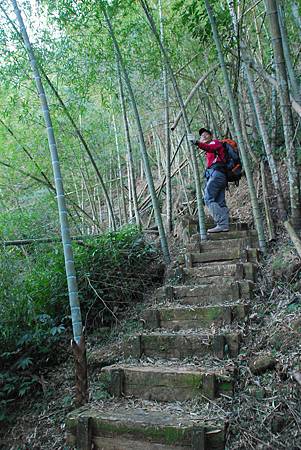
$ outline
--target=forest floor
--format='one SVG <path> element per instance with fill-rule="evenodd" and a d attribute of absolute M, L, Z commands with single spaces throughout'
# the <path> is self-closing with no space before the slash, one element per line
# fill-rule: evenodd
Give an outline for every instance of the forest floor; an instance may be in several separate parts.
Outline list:
<path fill-rule="evenodd" d="M 296 450 L 301 449 L 301 317 L 301 263 L 292 245 L 280 231 L 276 241 L 270 244 L 269 253 L 261 262 L 260 274 L 250 316 L 242 330 L 244 335 L 243 346 L 237 359 L 229 362 L 235 364 L 238 369 L 238 376 L 234 398 L 224 397 L 205 406 L 197 401 L 190 401 L 181 405 L 183 409 L 195 413 L 220 415 L 229 423 L 226 449 L 285 449 Z M 74 387 L 73 359 L 66 342 L 66 356 L 63 363 L 44 374 L 41 378 L 41 392 L 32 394 L 32 398 L 16 402 L 10 425 L 1 430 L 0 448 L 7 450 L 43 449 L 44 450 L 65 449 L 64 438 L 64 423 L 66 415 L 73 409 Z M 139 327 L 139 313 L 142 307 L 138 305 L 130 314 L 130 321 L 124 319 L 124 329 L 115 330 L 108 340 L 98 334 L 89 338 L 88 347 L 90 395 L 92 404 L 101 404 L 105 406 L 108 400 L 99 380 L 99 370 L 101 366 L 110 364 L 119 359 L 122 337 Z M 246 189 L 240 189 L 240 196 L 232 196 L 228 201 L 233 217 L 251 223 L 251 211 Z M 174 407 L 170 404 L 165 405 L 139 400 L 132 400 L 138 405 L 165 409 L 167 413 Z M 254 370 L 254 361 L 266 363 L 266 367 L 261 370 Z"/>

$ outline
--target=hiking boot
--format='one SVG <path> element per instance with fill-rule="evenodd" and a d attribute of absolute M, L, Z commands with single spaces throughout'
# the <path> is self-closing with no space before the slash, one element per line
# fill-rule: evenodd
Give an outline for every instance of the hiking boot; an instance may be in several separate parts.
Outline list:
<path fill-rule="evenodd" d="M 208 233 L 213 233 L 224 232 L 228 232 L 229 230 L 229 228 L 220 226 L 218 225 L 214 226 L 216 227 L 207 230 Z"/>

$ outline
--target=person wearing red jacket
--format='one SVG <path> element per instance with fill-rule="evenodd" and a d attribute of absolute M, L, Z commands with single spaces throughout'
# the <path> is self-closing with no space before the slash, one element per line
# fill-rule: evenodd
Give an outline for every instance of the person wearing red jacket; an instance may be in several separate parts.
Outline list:
<path fill-rule="evenodd" d="M 206 162 L 206 169 L 205 173 L 206 183 L 204 191 L 204 201 L 215 223 L 215 227 L 208 229 L 208 233 L 225 232 L 229 231 L 229 211 L 226 204 L 225 197 L 225 191 L 227 187 L 227 178 L 225 168 L 225 150 L 222 142 L 213 138 L 211 131 L 205 128 L 201 128 L 199 131 L 200 139 L 197 141 L 191 138 L 190 140 L 202 150 L 205 152 Z"/>

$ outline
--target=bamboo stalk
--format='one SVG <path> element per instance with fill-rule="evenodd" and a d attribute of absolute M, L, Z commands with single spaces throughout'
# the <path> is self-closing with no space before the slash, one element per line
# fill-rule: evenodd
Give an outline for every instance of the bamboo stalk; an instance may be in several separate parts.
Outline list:
<path fill-rule="evenodd" d="M 142 127 L 139 112 L 129 76 L 124 63 L 114 31 L 105 6 L 103 4 L 102 9 L 106 22 L 108 26 L 110 35 L 113 42 L 117 58 L 124 76 L 127 87 L 131 100 L 134 112 L 139 134 L 140 149 L 149 190 L 152 200 L 156 222 L 158 227 L 162 251 L 166 263 L 170 264 L 170 255 L 167 241 L 160 210 L 158 199 L 156 193 L 152 174 L 148 155 L 147 151 Z"/>

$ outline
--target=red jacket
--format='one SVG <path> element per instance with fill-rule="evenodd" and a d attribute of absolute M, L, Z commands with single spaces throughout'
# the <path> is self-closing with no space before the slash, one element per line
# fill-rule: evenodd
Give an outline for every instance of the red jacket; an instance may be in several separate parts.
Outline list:
<path fill-rule="evenodd" d="M 206 163 L 208 170 L 214 163 L 218 162 L 222 162 L 222 164 L 225 160 L 225 150 L 222 142 L 218 140 L 212 140 L 209 144 L 207 143 L 198 142 L 198 147 L 206 152 Z"/>

